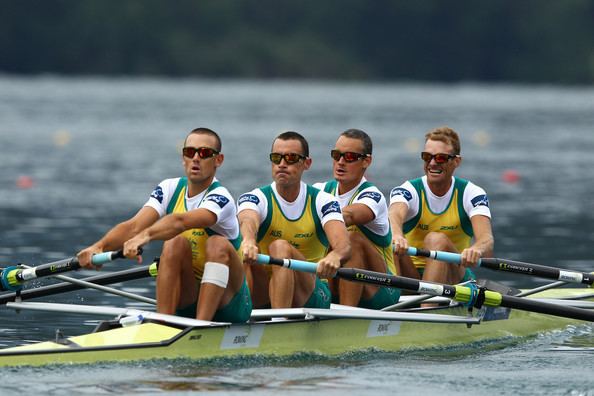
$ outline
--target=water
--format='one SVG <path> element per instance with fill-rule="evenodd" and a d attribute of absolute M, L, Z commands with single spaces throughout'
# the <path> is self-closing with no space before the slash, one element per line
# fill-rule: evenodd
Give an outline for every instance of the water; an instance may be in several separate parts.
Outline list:
<path fill-rule="evenodd" d="M 418 156 L 426 130 L 441 125 L 449 125 L 461 133 L 464 161 L 457 174 L 485 187 L 491 200 L 497 256 L 592 272 L 592 242 L 594 238 L 594 187 L 589 170 L 594 150 L 594 89 L 539 86 L 392 84 L 349 84 L 326 82 L 64 78 L 50 77 L 27 78 L 0 76 L 0 221 L 0 266 L 21 262 L 35 264 L 69 257 L 101 236 L 110 227 L 134 214 L 160 180 L 181 174 L 180 147 L 185 134 L 196 126 L 207 126 L 221 133 L 226 160 L 218 175 L 235 195 L 271 181 L 267 155 L 273 136 L 284 130 L 298 130 L 309 139 L 314 165 L 304 178 L 310 183 L 331 177 L 329 152 L 340 132 L 353 126 L 368 131 L 374 140 L 374 163 L 368 176 L 386 193 L 403 180 L 421 175 L 422 169 Z M 464 350 L 426 352 L 415 354 L 365 354 L 334 359 L 307 357 L 285 361 L 225 362 L 181 362 L 46 369 L 0 370 L 2 383 L 27 380 L 31 390 L 49 394 L 92 393 L 134 393 L 202 391 L 269 393 L 288 391 L 299 394 L 319 390 L 329 394 L 370 392 L 487 393 L 528 394 L 594 394 L 594 365 L 592 325 L 584 325 L 497 350 L 480 345 Z M 53 338 L 57 326 L 67 335 L 90 331 L 98 318 L 29 312 L 14 313 L 0 309 L 0 346 Z M 44 299 L 50 301 L 147 307 L 98 292 L 80 291 Z M 479 274 L 517 286 L 530 287 L 544 282 L 479 270 Z M 114 286 L 153 297 L 153 280 L 140 280 Z M 517 183 L 506 182 L 502 176 L 510 169 L 521 176 Z M 105 271 L 129 268 L 130 262 L 121 261 L 105 267 Z M 145 257 L 159 255 L 159 242 L 148 247 Z M 7 387 L 1 393 L 19 393 L 17 387 Z"/>

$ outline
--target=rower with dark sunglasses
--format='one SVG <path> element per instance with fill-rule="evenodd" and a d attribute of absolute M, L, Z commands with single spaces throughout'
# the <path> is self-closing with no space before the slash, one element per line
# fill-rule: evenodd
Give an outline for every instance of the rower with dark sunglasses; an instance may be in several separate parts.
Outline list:
<path fill-rule="evenodd" d="M 143 207 L 130 219 L 115 226 L 104 237 L 78 254 L 82 266 L 91 267 L 90 257 L 94 254 L 123 247 L 126 257 L 138 256 L 139 248 L 153 240 L 164 240 L 157 278 L 157 311 L 166 314 L 176 314 L 204 320 L 240 323 L 250 319 L 252 304 L 244 269 L 238 253 L 240 244 L 239 227 L 234 199 L 226 188 L 221 185 L 214 175 L 224 160 L 219 135 L 207 128 L 196 128 L 187 135 L 181 152 L 186 176 L 164 180 L 156 187 Z"/>
<path fill-rule="evenodd" d="M 242 238 L 242 252 L 248 275 L 251 279 L 251 287 L 255 307 L 287 308 L 291 307 L 330 308 L 331 296 L 325 278 L 333 277 L 338 269 L 349 259 L 351 250 L 347 232 L 338 202 L 330 195 L 301 181 L 303 172 L 310 168 L 312 161 L 309 157 L 308 143 L 303 136 L 295 132 L 283 132 L 274 139 L 269 157 L 271 162 L 273 183 L 253 190 L 240 196 L 238 203 L 239 219 Z M 273 257 L 305 260 L 318 263 L 317 275 L 295 271 L 283 267 L 254 265 L 259 252 Z"/>
<path fill-rule="evenodd" d="M 348 268 L 357 268 L 385 273 L 397 274 L 392 249 L 392 237 L 390 229 L 386 199 L 379 189 L 365 178 L 365 173 L 372 162 L 372 141 L 366 132 L 356 129 L 349 129 L 341 134 L 335 144 L 335 148 L 329 152 L 333 162 L 333 180 L 314 184 L 314 186 L 335 196 L 340 205 L 349 234 L 352 250 L 352 258 L 343 265 Z M 372 309 L 379 309 L 395 304 L 401 295 L 399 289 L 378 286 L 349 281 L 341 279 L 332 284 L 333 298 L 342 304 Z"/>
<path fill-rule="evenodd" d="M 475 278 L 470 267 L 474 267 L 480 258 L 492 256 L 494 245 L 489 204 L 485 190 L 471 182 L 454 176 L 454 173 L 462 161 L 459 136 L 455 131 L 447 127 L 441 127 L 430 131 L 425 136 L 425 146 L 421 155 L 424 165 L 425 176 L 407 181 L 391 191 L 389 214 L 392 230 L 394 247 L 401 270 L 404 276 L 435 282 L 452 284 Z M 409 246 L 426 249 L 461 253 L 461 266 L 453 265 L 446 262 L 405 255 Z"/>

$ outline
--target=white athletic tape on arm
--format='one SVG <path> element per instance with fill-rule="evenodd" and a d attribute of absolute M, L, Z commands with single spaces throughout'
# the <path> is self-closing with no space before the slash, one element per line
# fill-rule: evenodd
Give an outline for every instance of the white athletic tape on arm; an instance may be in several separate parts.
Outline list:
<path fill-rule="evenodd" d="M 228 283 L 229 277 L 229 267 L 223 264 L 218 263 L 214 262 L 205 262 L 204 272 L 202 278 L 201 283 L 210 283 L 218 286 L 226 289 Z"/>

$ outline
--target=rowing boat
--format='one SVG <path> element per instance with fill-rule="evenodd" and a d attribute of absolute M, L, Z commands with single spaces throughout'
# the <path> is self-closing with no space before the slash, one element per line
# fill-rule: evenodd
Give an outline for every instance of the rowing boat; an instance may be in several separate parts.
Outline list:
<path fill-rule="evenodd" d="M 101 285 L 157 274 L 157 262 L 139 269 L 127 270 L 107 276 L 92 277 L 83 282 L 57 274 L 78 268 L 76 257 L 31 268 L 11 267 L 1 273 L 1 290 L 15 292 L 0 295 L 0 303 L 17 310 L 34 310 L 111 316 L 116 319 L 102 321 L 92 333 L 0 349 L 0 367 L 9 366 L 142 361 L 157 359 L 204 359 L 252 356 L 286 356 L 305 353 L 333 356 L 363 350 L 397 351 L 466 346 L 473 343 L 518 339 L 594 320 L 594 295 L 591 288 L 558 288 L 543 287 L 519 294 L 514 289 L 492 283 L 460 285 L 444 285 L 364 270 L 340 268 L 336 276 L 348 280 L 375 284 L 428 294 L 422 299 L 432 304 L 431 308 L 402 308 L 419 302 L 419 296 L 402 296 L 403 301 L 392 308 L 399 311 L 381 311 L 334 305 L 329 309 L 292 308 L 288 309 L 259 309 L 253 311 L 250 321 L 244 324 L 221 323 L 185 318 L 138 309 L 30 302 L 21 300 L 70 291 L 85 287 L 92 287 L 129 297 L 129 293 L 125 294 Z M 577 283 L 591 285 L 594 281 L 591 275 L 559 270 L 514 261 L 515 270 L 529 267 L 552 279 L 563 277 Z M 259 264 L 280 265 L 300 271 L 316 272 L 316 263 L 258 255 Z M 21 291 L 23 281 L 48 275 L 59 277 L 68 283 Z M 92 258 L 94 263 L 105 263 L 121 256 L 120 252 L 109 252 Z M 412 253 L 440 255 L 444 253 L 420 251 Z M 456 261 L 460 256 L 445 255 L 446 259 Z M 152 303 L 150 299 L 138 296 L 140 301 Z"/>
<path fill-rule="evenodd" d="M 467 307 L 454 303 L 449 306 L 399 312 L 377 311 L 333 305 L 331 309 L 290 309 L 254 310 L 251 321 L 245 324 L 216 323 L 121 308 L 105 308 L 77 306 L 70 308 L 54 304 L 21 302 L 6 304 L 12 308 L 83 312 L 87 310 L 108 315 L 119 314 L 125 319 L 102 322 L 93 333 L 9 348 L 0 350 L 0 366 L 11 366 L 109 362 L 114 361 L 125 362 L 158 359 L 204 359 L 255 355 L 262 356 L 285 356 L 303 353 L 321 354 L 331 356 L 362 350 L 395 351 L 456 347 L 478 342 L 510 340 L 516 337 L 530 337 L 540 333 L 564 328 L 583 321 L 506 308 L 484 307 L 469 314 Z M 584 300 L 593 298 L 592 290 L 583 288 L 569 289 L 560 288 L 545 291 L 533 296 L 534 300 L 549 300 L 561 304 L 562 299 L 572 299 L 569 305 L 592 304 Z M 434 302 L 442 302 L 446 299 L 434 297 Z"/>

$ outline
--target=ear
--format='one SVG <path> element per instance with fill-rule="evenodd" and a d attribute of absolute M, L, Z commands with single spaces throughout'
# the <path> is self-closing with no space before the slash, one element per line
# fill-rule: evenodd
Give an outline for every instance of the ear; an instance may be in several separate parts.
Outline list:
<path fill-rule="evenodd" d="M 365 170 L 371 165 L 372 161 L 372 156 L 370 155 L 363 159 L 363 167 Z"/>
<path fill-rule="evenodd" d="M 311 161 L 313 160 L 309 157 L 304 160 L 303 161 L 304 166 L 304 170 L 308 170 L 311 166 L 313 161 Z"/>
<path fill-rule="evenodd" d="M 224 154 L 221 153 L 215 157 L 215 167 L 219 167 L 223 164 L 224 160 Z"/>

